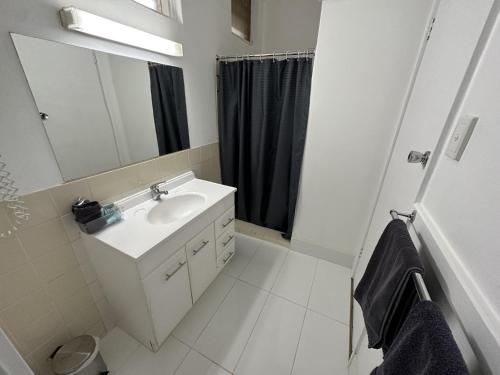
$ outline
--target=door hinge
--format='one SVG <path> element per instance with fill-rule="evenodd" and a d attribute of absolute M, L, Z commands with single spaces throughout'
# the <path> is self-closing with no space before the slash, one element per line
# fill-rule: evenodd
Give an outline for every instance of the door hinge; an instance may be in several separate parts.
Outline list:
<path fill-rule="evenodd" d="M 429 28 L 427 34 L 426 40 L 428 41 L 430 38 L 433 28 L 436 18 L 434 17 L 433 17 L 430 23 Z"/>

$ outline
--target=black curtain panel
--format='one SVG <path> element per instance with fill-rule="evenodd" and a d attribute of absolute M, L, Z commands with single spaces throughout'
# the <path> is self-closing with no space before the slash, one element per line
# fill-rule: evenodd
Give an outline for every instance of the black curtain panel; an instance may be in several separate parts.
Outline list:
<path fill-rule="evenodd" d="M 256 60 L 219 63 L 219 85 L 218 96 L 219 134 L 222 182 L 237 188 L 236 201 L 236 214 L 239 219 L 283 232 L 285 238 L 290 238 L 292 232 L 308 119 L 312 69 L 313 63 L 311 59 L 301 58 L 294 58 L 280 61 L 270 60 Z"/>
<path fill-rule="evenodd" d="M 183 73 L 181 68 L 171 66 L 156 64 L 149 64 L 149 69 L 153 112 L 159 151 L 160 156 L 185 149 L 190 148 L 185 97 Z"/>

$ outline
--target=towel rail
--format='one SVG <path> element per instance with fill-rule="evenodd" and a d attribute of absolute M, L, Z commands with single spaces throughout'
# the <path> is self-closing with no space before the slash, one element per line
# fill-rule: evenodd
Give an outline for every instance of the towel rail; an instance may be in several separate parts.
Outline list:
<path fill-rule="evenodd" d="M 417 272 L 413 272 L 412 276 L 420 301 L 431 301 L 431 298 L 421 274 Z M 416 209 L 411 214 L 407 214 L 401 213 L 395 210 L 390 210 L 390 214 L 393 219 L 397 219 L 401 216 L 408 218 L 412 224 L 416 217 Z"/>

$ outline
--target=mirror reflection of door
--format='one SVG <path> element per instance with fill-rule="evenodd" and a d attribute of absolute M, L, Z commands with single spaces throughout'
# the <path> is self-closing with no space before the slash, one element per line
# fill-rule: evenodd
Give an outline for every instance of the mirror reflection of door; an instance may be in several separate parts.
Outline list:
<path fill-rule="evenodd" d="M 43 122 L 64 180 L 69 180 L 98 173 L 98 172 L 119 167 L 120 163 L 109 116 L 105 103 L 95 64 L 95 57 L 93 51 L 50 42 L 46 43 L 37 39 L 23 37 L 21 42 L 16 44 L 31 90 L 40 112 L 48 114 L 48 118 Z"/>
<path fill-rule="evenodd" d="M 182 69 L 111 54 L 49 41 L 13 34 L 13 39 L 25 73 L 39 111 L 48 116 L 42 122 L 52 147 L 64 181 L 73 180 L 184 149 L 189 148 L 189 140 Z M 152 65 L 163 73 L 159 76 L 151 73 Z"/>

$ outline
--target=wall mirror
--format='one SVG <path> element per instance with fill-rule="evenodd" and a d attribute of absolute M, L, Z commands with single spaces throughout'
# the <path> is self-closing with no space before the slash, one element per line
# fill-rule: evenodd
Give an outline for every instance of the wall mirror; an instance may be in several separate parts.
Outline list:
<path fill-rule="evenodd" d="M 183 72 L 181 68 L 126 57 L 65 44 L 16 34 L 11 35 L 40 115 L 42 125 L 45 129 L 64 181 L 77 179 L 185 149 L 190 147 L 185 98 Z"/>

